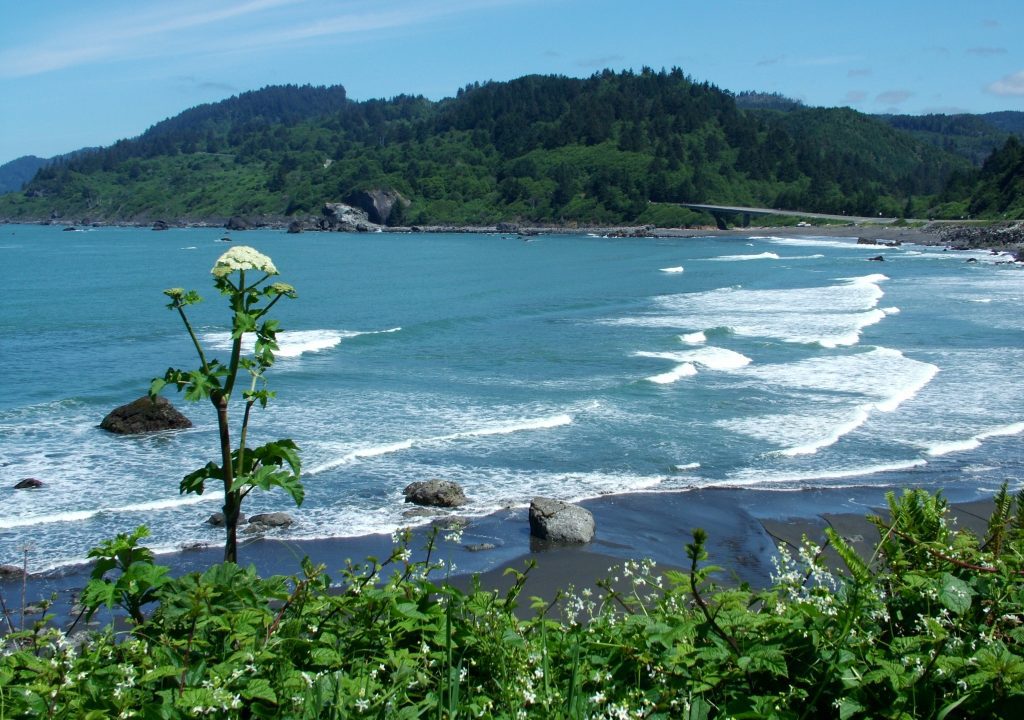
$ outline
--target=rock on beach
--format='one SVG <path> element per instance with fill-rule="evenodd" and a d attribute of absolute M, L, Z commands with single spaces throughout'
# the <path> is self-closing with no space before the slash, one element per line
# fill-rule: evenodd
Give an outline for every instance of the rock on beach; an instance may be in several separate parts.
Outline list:
<path fill-rule="evenodd" d="M 536 538 L 558 543 L 570 543 L 581 544 L 591 542 L 595 533 L 595 522 L 592 513 L 583 508 L 551 498 L 537 497 L 530 502 L 529 519 L 531 535 Z"/>
<path fill-rule="evenodd" d="M 459 484 L 451 480 L 433 479 L 435 480 L 413 482 L 404 489 L 405 502 L 428 507 L 456 507 L 467 504 L 468 500 Z"/>
<path fill-rule="evenodd" d="M 136 434 L 176 429 L 192 428 L 192 422 L 181 413 L 165 398 L 159 396 L 154 399 L 147 395 L 139 398 L 132 402 L 114 409 L 101 421 L 100 428 L 116 434 Z"/>

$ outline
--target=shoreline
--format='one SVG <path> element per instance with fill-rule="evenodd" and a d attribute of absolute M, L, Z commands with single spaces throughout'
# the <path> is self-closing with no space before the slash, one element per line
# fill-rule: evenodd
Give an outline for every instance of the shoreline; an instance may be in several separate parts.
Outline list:
<path fill-rule="evenodd" d="M 803 535 L 821 545 L 825 526 L 835 527 L 861 554 L 870 555 L 879 534 L 865 516 L 885 511 L 885 493 L 915 485 L 892 483 L 876 485 L 790 490 L 714 487 L 677 491 L 608 495 L 577 503 L 593 513 L 598 527 L 594 540 L 586 545 L 546 545 L 530 537 L 526 508 L 509 509 L 471 520 L 457 543 L 443 540 L 446 530 L 440 529 L 432 559 L 443 560 L 447 569 L 432 576 L 435 582 L 446 579 L 460 589 L 469 590 L 476 575 L 483 589 L 505 592 L 514 581 L 509 569 L 522 572 L 534 561 L 520 599 L 520 613 L 529 613 L 529 598 L 537 596 L 549 602 L 567 588 L 598 590 L 597 582 L 608 578 L 628 560 L 654 560 L 659 570 L 686 568 L 685 547 L 697 527 L 707 531 L 709 558 L 702 564 L 720 566 L 714 582 L 725 585 L 746 583 L 755 588 L 768 586 L 779 544 L 797 547 Z M 348 561 L 359 565 L 372 557 L 382 560 L 390 556 L 393 540 L 389 534 L 305 540 L 266 536 L 241 543 L 238 558 L 242 566 L 254 565 L 261 576 L 301 574 L 301 560 L 307 556 L 315 565 L 323 564 L 327 575 L 335 578 Z M 20 621 L 20 600 L 24 582 L 28 606 L 53 596 L 53 623 L 65 626 L 74 620 L 77 597 L 88 582 L 92 564 L 85 562 L 23 577 L 7 575 L 0 578 L 0 592 L 9 611 Z M 991 505 L 986 494 L 969 488 L 955 487 L 944 493 L 959 526 L 983 534 Z M 223 559 L 220 545 L 157 554 L 155 564 L 169 566 L 174 576 L 205 570 Z M 432 526 L 411 528 L 412 560 L 424 560 L 424 547 Z M 114 620 L 114 615 L 102 608 L 94 619 L 101 624 Z M 831 568 L 843 568 L 835 554 L 825 557 Z M 41 616 L 27 614 L 27 624 Z"/>
<path fill-rule="evenodd" d="M 354 234 L 396 233 L 433 234 L 490 234 L 521 237 L 525 240 L 538 235 L 595 235 L 614 238 L 648 238 L 681 239 L 699 237 L 746 237 L 759 234 L 783 234 L 796 237 L 830 237 L 875 240 L 878 245 L 905 243 L 945 247 L 950 250 L 998 250 L 1015 254 L 1018 261 L 1024 262 L 1024 222 L 911 221 L 907 224 L 853 222 L 842 224 L 802 225 L 763 225 L 722 229 L 712 226 L 668 228 L 649 225 L 607 225 L 579 226 L 501 223 L 481 226 L 442 225 L 420 226 L 367 226 L 360 229 L 321 229 L 303 225 L 301 231 L 292 232 L 289 228 L 296 220 L 292 218 L 270 218 L 250 224 L 247 228 L 228 227 L 229 223 L 222 219 L 194 220 L 179 219 L 169 222 L 101 222 L 75 223 L 63 219 L 23 220 L 0 218 L 0 225 L 53 225 L 68 230 L 77 226 L 149 229 L 153 231 L 172 229 L 207 229 L 223 231 L 225 235 L 263 230 L 288 231 L 292 234 L 344 232 Z"/>

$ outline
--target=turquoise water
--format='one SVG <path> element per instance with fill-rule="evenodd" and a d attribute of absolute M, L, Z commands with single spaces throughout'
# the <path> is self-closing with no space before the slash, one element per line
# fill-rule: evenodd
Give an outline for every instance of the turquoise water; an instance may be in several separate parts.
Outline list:
<path fill-rule="evenodd" d="M 405 523 L 402 490 L 410 481 L 439 477 L 459 481 L 471 499 L 470 516 L 527 503 L 537 493 L 575 500 L 606 494 L 733 486 L 789 491 L 807 487 L 909 485 L 989 492 L 1005 479 L 1020 487 L 1024 422 L 1024 270 L 986 252 L 970 255 L 908 245 L 895 249 L 856 245 L 852 239 L 757 237 L 674 239 L 613 239 L 584 236 L 540 236 L 529 241 L 497 235 L 304 234 L 258 231 L 235 234 L 235 240 L 268 253 L 301 297 L 277 307 L 284 329 L 280 358 L 269 379 L 280 396 L 254 419 L 255 442 L 290 436 L 302 447 L 307 498 L 286 537 L 313 538 L 388 532 Z M 111 436 L 96 427 L 108 410 L 138 397 L 167 366 L 194 367 L 188 338 L 160 292 L 171 285 L 195 288 L 207 298 L 193 318 L 213 354 L 224 354 L 226 310 L 210 284 L 209 269 L 227 246 L 221 230 L 94 229 L 76 232 L 41 226 L 0 226 L 0 247 L 5 287 L 0 324 L 0 477 L 7 488 L 23 477 L 40 477 L 47 485 L 39 491 L 7 491 L 0 515 L 0 562 L 19 562 L 27 545 L 35 570 L 80 560 L 98 541 L 145 522 L 158 549 L 222 541 L 204 520 L 220 506 L 216 496 L 179 496 L 180 477 L 217 456 L 212 408 L 168 395 L 196 423 L 193 430 L 128 438 Z M 273 494 L 247 499 L 246 512 L 288 509 L 288 498 Z"/>

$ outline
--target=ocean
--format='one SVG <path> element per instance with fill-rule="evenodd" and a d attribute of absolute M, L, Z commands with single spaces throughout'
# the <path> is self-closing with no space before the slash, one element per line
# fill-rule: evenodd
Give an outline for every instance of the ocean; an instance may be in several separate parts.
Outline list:
<path fill-rule="evenodd" d="M 1014 490 L 1024 485 L 1024 313 L 1024 269 L 1002 256 L 904 244 L 897 248 L 857 245 L 854 238 L 745 236 L 671 239 L 547 235 L 525 238 L 496 234 L 300 234 L 265 230 L 233 233 L 233 240 L 269 254 L 299 296 L 274 308 L 284 330 L 277 363 L 267 376 L 278 396 L 252 419 L 251 444 L 289 436 L 301 447 L 306 501 L 297 509 L 280 493 L 250 495 L 243 512 L 288 511 L 298 522 L 279 536 L 294 539 L 364 536 L 430 520 L 404 517 L 403 487 L 416 480 L 443 478 L 461 483 L 472 502 L 459 514 L 478 517 L 546 495 L 573 501 L 611 494 L 682 493 L 715 486 L 779 492 L 780 503 L 799 503 L 803 488 L 928 487 L 966 498 L 991 494 L 1005 479 Z M 108 411 L 141 396 L 165 368 L 197 366 L 188 336 L 161 291 L 174 285 L 198 290 L 205 300 L 191 316 L 210 354 L 224 356 L 228 346 L 226 305 L 211 287 L 210 267 L 228 247 L 222 230 L 95 228 L 68 233 L 54 226 L 0 225 L 5 290 L 0 311 L 0 561 L 40 571 L 79 562 L 101 541 L 145 523 L 156 551 L 222 543 L 222 533 L 205 522 L 221 503 L 215 487 L 201 497 L 178 494 L 181 477 L 218 456 L 213 408 L 165 390 L 165 395 L 195 423 L 194 429 L 120 438 L 97 428 Z M 12 490 L 14 483 L 32 476 L 46 483 L 38 490 Z"/>

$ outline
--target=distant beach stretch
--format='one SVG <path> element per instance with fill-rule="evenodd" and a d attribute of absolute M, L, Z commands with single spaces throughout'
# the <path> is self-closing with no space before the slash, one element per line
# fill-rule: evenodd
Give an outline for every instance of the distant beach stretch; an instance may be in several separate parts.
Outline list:
<path fill-rule="evenodd" d="M 293 572 L 305 553 L 330 567 L 385 551 L 394 529 L 464 518 L 462 540 L 447 550 L 460 572 L 494 570 L 546 549 L 531 547 L 524 509 L 535 495 L 583 503 L 598 517 L 597 538 L 578 552 L 598 566 L 607 559 L 648 556 L 672 565 L 694 526 L 707 527 L 714 561 L 750 582 L 766 582 L 775 540 L 765 526 L 796 517 L 818 524 L 827 513 L 865 514 L 882 505 L 887 488 L 942 489 L 956 502 L 984 499 L 1005 480 L 1020 485 L 1023 388 L 1010 381 L 1024 364 L 1024 332 L 1019 319 L 1021 268 L 1007 253 L 945 251 L 904 228 L 802 228 L 631 238 L 539 233 L 528 243 L 502 233 L 373 234 L 248 232 L 244 241 L 268 253 L 300 295 L 280 316 L 284 330 L 271 382 L 279 397 L 253 424 L 262 438 L 291 437 L 301 446 L 307 497 L 297 510 L 275 494 L 253 499 L 249 513 L 286 510 L 295 516 L 292 527 L 245 535 L 240 558 L 273 572 Z M 143 523 L 151 528 L 150 544 L 180 570 L 204 566 L 217 552 L 221 536 L 205 521 L 219 507 L 216 495 L 178 496 L 180 477 L 210 460 L 214 427 L 207 408 L 169 397 L 196 425 L 188 430 L 133 437 L 115 437 L 96 427 L 108 410 L 144 394 L 150 380 L 189 352 L 162 301 L 163 287 L 205 287 L 223 230 L 98 228 L 68 234 L 53 226 L 0 227 L 0 249 L 13 281 L 7 317 L 5 390 L 0 396 L 0 465 L 6 485 L 37 477 L 43 487 L 9 491 L 0 518 L 0 564 L 26 565 L 44 587 L 73 586 L 89 547 Z M 409 482 L 433 478 L 457 481 L 470 499 L 466 506 L 438 515 L 410 512 L 401 492 Z M 218 297 L 197 306 L 197 329 L 218 353 L 225 345 Z M 153 254 L 172 260 L 154 267 Z"/>

